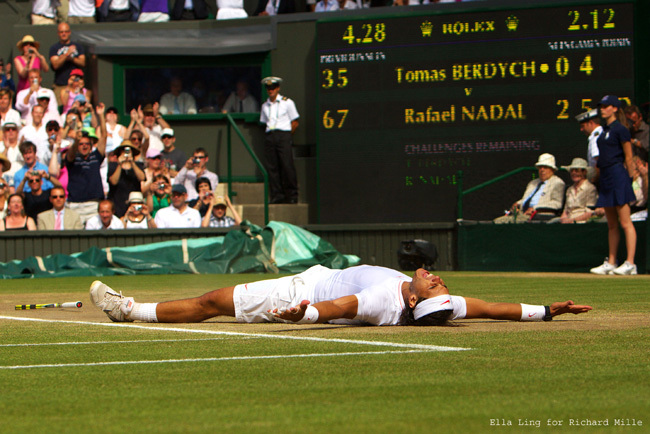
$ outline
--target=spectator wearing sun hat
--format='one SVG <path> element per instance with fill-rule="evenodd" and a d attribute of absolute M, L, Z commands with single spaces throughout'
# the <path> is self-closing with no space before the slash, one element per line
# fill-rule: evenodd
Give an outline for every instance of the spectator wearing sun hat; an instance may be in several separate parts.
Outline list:
<path fill-rule="evenodd" d="M 40 43 L 34 39 L 32 35 L 25 35 L 16 45 L 20 53 L 19 55 L 14 58 L 14 67 L 18 77 L 17 91 L 20 91 L 29 87 L 28 74 L 30 70 L 34 69 L 39 70 L 45 73 L 49 71 L 49 67 L 46 58 L 38 51 L 40 47 Z"/>
<path fill-rule="evenodd" d="M 140 154 L 140 150 L 135 147 L 129 140 L 125 140 L 112 152 L 117 159 L 117 162 L 110 162 L 108 168 L 109 191 L 108 196 L 115 204 L 115 215 L 121 218 L 126 213 L 129 194 L 134 191 L 141 191 L 141 183 L 145 181 L 144 165 L 136 161 L 136 157 Z"/>
<path fill-rule="evenodd" d="M 494 220 L 495 223 L 521 223 L 535 219 L 540 220 L 548 220 L 560 213 L 564 194 L 565 185 L 564 181 L 555 174 L 557 169 L 555 157 L 551 154 L 545 153 L 540 155 L 535 165 L 538 169 L 538 173 L 539 177 L 529 182 L 522 197 L 512 205 L 509 212 L 505 215 Z"/>
<path fill-rule="evenodd" d="M 6 192 L 9 193 L 10 185 L 7 179 L 9 176 L 8 174 L 12 167 L 12 162 L 6 157 L 4 153 L 0 152 L 0 184 L 4 185 L 0 188 L 0 192 L 1 190 L 0 196 Z M 13 182 L 13 175 L 11 175 L 12 180 Z"/>
<path fill-rule="evenodd" d="M 559 219 L 559 223 L 584 223 L 591 219 L 596 213 L 595 208 L 598 196 L 597 188 L 587 179 L 588 164 L 586 160 L 581 158 L 574 158 L 569 166 L 563 166 L 570 174 L 573 184 L 567 188 L 565 196 L 565 204 L 563 212 Z M 604 216 L 604 210 L 601 209 L 600 214 Z M 549 222 L 555 222 L 555 219 Z"/>
<path fill-rule="evenodd" d="M 155 222 L 151 215 L 148 207 L 144 200 L 143 194 L 140 192 L 130 192 L 127 204 L 128 208 L 125 215 L 120 219 L 126 229 L 151 229 L 156 228 Z"/>
<path fill-rule="evenodd" d="M 155 222 L 158 228 L 197 228 L 201 226 L 201 217 L 199 211 L 190 207 L 186 203 L 187 191 L 183 185 L 179 184 L 175 184 L 172 188 L 171 201 L 171 205 L 161 209 L 156 213 Z"/>

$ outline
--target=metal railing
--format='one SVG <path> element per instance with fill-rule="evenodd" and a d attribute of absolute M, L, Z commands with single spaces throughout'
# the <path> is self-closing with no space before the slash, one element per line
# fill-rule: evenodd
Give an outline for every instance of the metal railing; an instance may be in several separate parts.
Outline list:
<path fill-rule="evenodd" d="M 457 204 L 457 220 L 463 220 L 463 204 L 464 196 L 501 181 L 515 175 L 525 171 L 538 171 L 537 167 L 522 167 L 518 168 L 477 185 L 466 190 L 463 190 L 463 170 L 458 171 L 458 178 L 457 187 L 458 191 Z"/>
<path fill-rule="evenodd" d="M 228 122 L 227 135 L 227 171 L 229 183 L 228 184 L 228 195 L 232 198 L 232 143 L 232 136 L 231 132 L 233 129 L 238 136 L 251 157 L 262 174 L 264 181 L 264 224 L 267 225 L 269 221 L 269 188 L 268 173 L 256 155 L 252 148 L 248 143 L 232 117 L 228 112 L 225 116 Z"/>

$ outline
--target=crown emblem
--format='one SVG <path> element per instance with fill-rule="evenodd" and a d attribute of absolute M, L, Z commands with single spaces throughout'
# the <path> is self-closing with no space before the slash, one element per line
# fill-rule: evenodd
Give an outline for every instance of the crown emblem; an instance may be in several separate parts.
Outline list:
<path fill-rule="evenodd" d="M 509 32 L 510 31 L 516 31 L 518 26 L 519 21 L 517 17 L 513 15 L 510 15 L 506 20 L 506 26 Z"/>
<path fill-rule="evenodd" d="M 433 26 L 431 22 L 427 20 L 428 21 L 423 22 L 420 27 L 422 34 L 423 37 L 430 37 L 432 33 Z"/>

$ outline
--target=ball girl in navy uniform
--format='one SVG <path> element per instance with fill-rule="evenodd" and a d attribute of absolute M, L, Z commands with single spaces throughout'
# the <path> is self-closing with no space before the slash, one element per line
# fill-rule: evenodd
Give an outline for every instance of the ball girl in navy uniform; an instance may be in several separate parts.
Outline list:
<path fill-rule="evenodd" d="M 599 153 L 597 165 L 600 171 L 600 187 L 599 196 L 596 207 L 604 207 L 608 225 L 608 236 L 609 254 L 602 265 L 590 270 L 595 274 L 617 274 L 624 275 L 637 274 L 637 268 L 634 262 L 637 235 L 631 219 L 631 209 L 629 203 L 636 199 L 632 187 L 632 180 L 634 164 L 630 133 L 626 126 L 626 119 L 621 107 L 619 98 L 612 95 L 606 95 L 599 103 L 600 114 L 605 124 L 597 142 Z M 620 266 L 616 268 L 616 257 L 620 238 L 619 223 L 625 235 L 627 251 L 627 260 Z"/>

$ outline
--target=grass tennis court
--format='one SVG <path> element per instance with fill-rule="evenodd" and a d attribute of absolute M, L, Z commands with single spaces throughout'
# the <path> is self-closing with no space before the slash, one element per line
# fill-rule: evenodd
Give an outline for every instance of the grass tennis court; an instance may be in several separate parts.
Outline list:
<path fill-rule="evenodd" d="M 562 316 L 549 323 L 518 323 L 483 320 L 459 320 L 454 327 L 434 328 L 264 324 L 256 325 L 238 324 L 229 317 L 199 324 L 114 324 L 89 302 L 88 287 L 94 278 L 42 279 L 3 281 L 0 291 L 0 368 L 2 432 L 356 432 L 361 433 L 442 432 L 648 432 L 650 428 L 650 379 L 648 372 L 650 325 L 650 276 L 595 276 L 580 274 L 483 273 L 441 272 L 452 293 L 491 300 L 545 304 L 568 299 L 595 307 L 593 312 L 577 316 Z M 101 280 L 139 301 L 159 301 L 197 295 L 218 287 L 273 277 L 268 275 L 109 276 Z M 14 310 L 14 304 L 78 301 L 85 303 L 82 309 Z M 583 426 L 588 422 L 608 426 Z"/>

